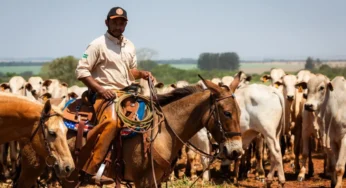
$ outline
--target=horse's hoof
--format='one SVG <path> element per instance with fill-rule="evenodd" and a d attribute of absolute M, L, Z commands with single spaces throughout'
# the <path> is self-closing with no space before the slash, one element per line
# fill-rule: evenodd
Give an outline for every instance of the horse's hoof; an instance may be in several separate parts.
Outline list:
<path fill-rule="evenodd" d="M 299 182 L 300 182 L 304 181 L 304 177 L 299 176 L 297 180 Z"/>

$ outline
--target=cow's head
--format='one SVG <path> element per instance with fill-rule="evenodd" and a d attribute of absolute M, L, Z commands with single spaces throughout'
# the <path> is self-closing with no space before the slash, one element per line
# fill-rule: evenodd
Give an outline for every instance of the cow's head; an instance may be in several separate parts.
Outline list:
<path fill-rule="evenodd" d="M 302 88 L 305 89 L 304 86 L 306 87 L 308 92 L 307 95 L 307 100 L 304 106 L 305 109 L 309 111 L 315 111 L 319 110 L 322 103 L 324 102 L 326 94 L 329 91 L 333 91 L 333 86 L 329 79 L 325 76 L 320 74 L 316 74 L 318 75 L 311 77 L 307 84 L 305 86 L 305 84 L 301 84 Z"/>
<path fill-rule="evenodd" d="M 42 87 L 43 81 L 41 77 L 30 77 L 28 81 L 25 86 L 27 91 L 32 93 L 33 96 L 40 96 L 42 93 Z"/>
<path fill-rule="evenodd" d="M 274 83 L 275 87 L 279 88 L 281 85 L 283 88 L 283 90 L 286 96 L 286 99 L 289 101 L 293 101 L 295 97 L 295 94 L 296 90 L 295 86 L 297 83 L 297 77 L 294 75 L 286 75 L 282 77 L 281 80 Z"/>

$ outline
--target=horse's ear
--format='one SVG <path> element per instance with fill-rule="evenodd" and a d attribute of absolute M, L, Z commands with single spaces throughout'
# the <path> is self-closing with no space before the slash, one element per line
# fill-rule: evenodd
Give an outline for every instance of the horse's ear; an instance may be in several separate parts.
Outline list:
<path fill-rule="evenodd" d="M 49 114 L 51 110 L 51 105 L 50 100 L 47 100 L 45 103 L 43 110 L 44 115 L 45 114 Z"/>
<path fill-rule="evenodd" d="M 231 83 L 229 87 L 231 92 L 234 93 L 236 89 L 237 89 L 240 82 L 241 74 L 242 76 L 242 71 L 240 71 L 236 76 L 232 82 Z"/>
<path fill-rule="evenodd" d="M 217 96 L 221 94 L 222 90 L 217 84 L 215 84 L 212 82 L 208 80 L 204 80 L 204 83 L 207 88 L 214 94 Z"/>

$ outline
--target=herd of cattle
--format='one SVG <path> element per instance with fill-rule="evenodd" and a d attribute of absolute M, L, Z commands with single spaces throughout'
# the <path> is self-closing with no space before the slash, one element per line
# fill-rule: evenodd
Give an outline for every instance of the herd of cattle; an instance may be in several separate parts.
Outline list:
<path fill-rule="evenodd" d="M 296 172 L 298 181 L 304 181 L 306 173 L 313 174 L 313 168 L 311 154 L 312 148 L 311 143 L 316 140 L 321 146 L 326 157 L 325 164 L 325 174 L 330 177 L 332 187 L 342 187 L 342 180 L 345 168 L 346 153 L 346 115 L 343 110 L 346 106 L 346 97 L 344 93 L 346 89 L 346 83 L 344 77 L 338 76 L 331 80 L 322 74 L 314 74 L 306 70 L 302 70 L 296 75 L 287 74 L 281 69 L 272 69 L 269 75 L 262 76 L 261 80 L 265 82 L 270 81 L 270 85 L 260 84 L 250 84 L 251 77 L 241 72 L 241 81 L 235 93 L 236 99 L 241 110 L 240 124 L 242 136 L 243 149 L 246 151 L 241 160 L 237 161 L 234 170 L 237 177 L 243 173 L 239 171 L 239 165 L 243 165 L 252 153 L 248 149 L 251 144 L 255 146 L 257 165 L 256 169 L 258 178 L 264 179 L 265 175 L 263 165 L 264 148 L 267 147 L 270 160 L 270 169 L 266 180 L 271 183 L 276 170 L 280 184 L 285 184 L 285 176 L 283 166 L 283 158 L 291 160 Z M 19 76 L 11 77 L 9 82 L 0 84 L 0 91 L 25 96 L 33 100 L 44 102 L 49 99 L 62 109 L 68 100 L 80 97 L 87 87 L 70 86 L 56 79 L 43 80 L 39 77 L 31 77 L 27 81 Z M 200 161 L 204 170 L 208 167 L 210 160 L 207 156 L 201 155 L 188 148 L 183 148 L 177 164 L 177 176 L 181 178 L 185 171 L 185 165 L 190 164 L 190 173 L 192 177 L 196 178 L 197 161 Z M 15 142 L 0 146 L 0 160 L 1 172 L 6 178 L 10 178 L 10 168 L 15 173 L 18 155 L 17 146 Z M 189 142 L 206 153 L 213 153 L 212 139 L 206 129 L 201 129 Z M 165 86 L 161 83 L 154 82 L 158 94 L 170 92 L 175 89 L 189 85 L 187 81 L 178 81 L 177 83 Z M 228 86 L 233 80 L 233 76 L 226 76 L 221 79 L 216 77 L 211 80 L 215 84 Z M 146 81 L 140 80 L 142 95 L 149 96 L 151 92 Z M 203 174 L 203 180 L 210 180 L 210 173 L 208 169 Z M 6 161 L 9 150 L 11 162 Z M 223 161 L 223 165 L 229 165 L 229 161 Z M 309 157 L 309 167 L 305 164 Z M 197 82 L 203 87 L 203 82 Z M 242 167 L 241 170 L 247 169 Z"/>

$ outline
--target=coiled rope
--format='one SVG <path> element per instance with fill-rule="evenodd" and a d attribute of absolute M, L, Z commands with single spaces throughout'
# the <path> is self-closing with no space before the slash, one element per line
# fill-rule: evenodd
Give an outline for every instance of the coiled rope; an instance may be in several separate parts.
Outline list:
<path fill-rule="evenodd" d="M 124 127 L 127 127 L 132 129 L 135 130 L 139 127 L 142 129 L 146 130 L 149 129 L 152 123 L 153 119 L 153 111 L 150 105 L 150 101 L 148 98 L 141 96 L 136 96 L 132 94 L 122 94 L 116 101 L 115 108 L 119 118 L 124 122 Z M 145 103 L 147 108 L 146 110 L 146 114 L 143 120 L 137 120 L 129 119 L 124 113 L 121 105 L 124 100 L 128 99 L 129 98 L 135 98 L 143 100 Z"/>

